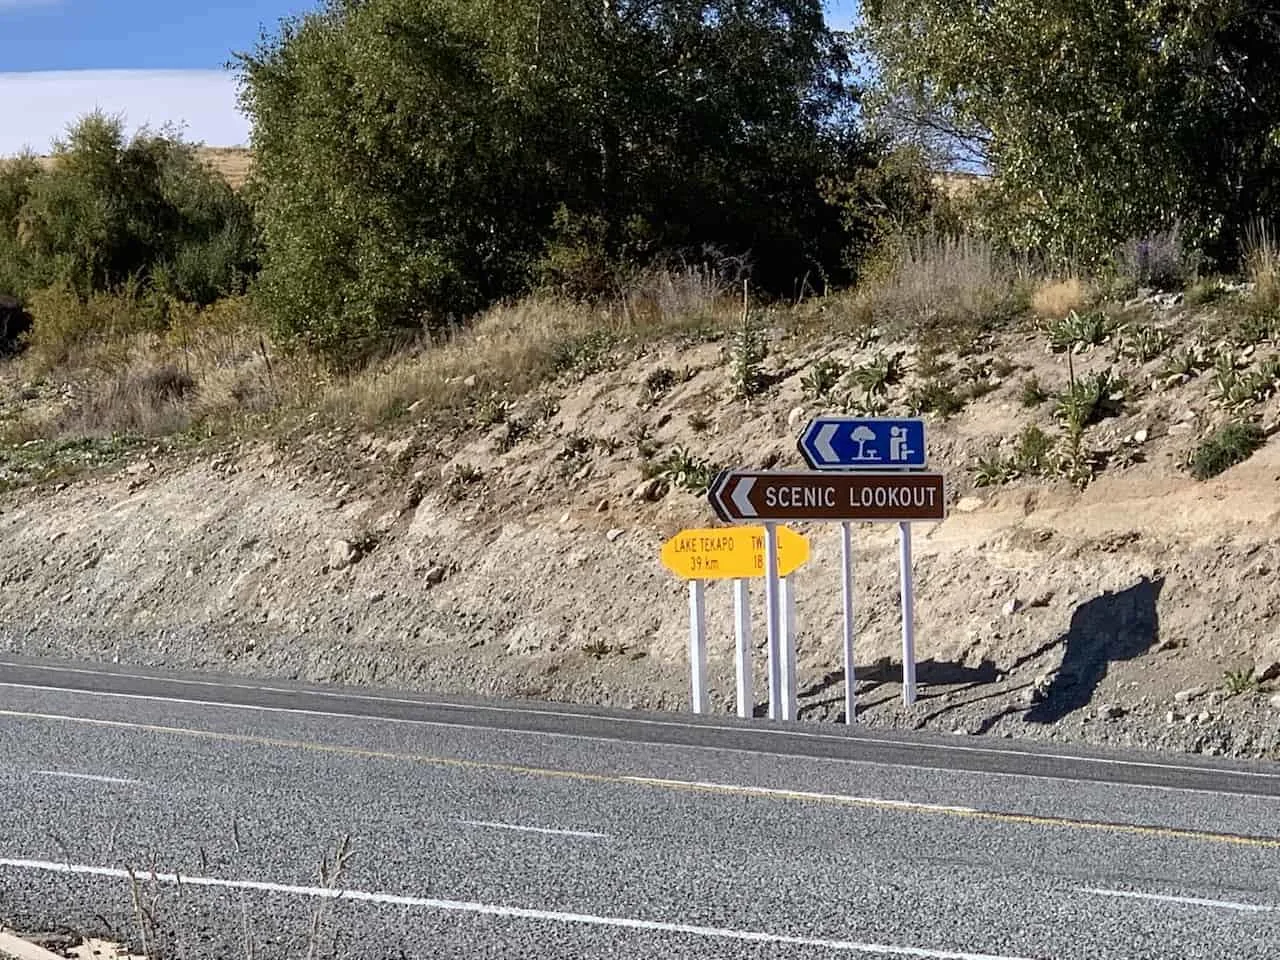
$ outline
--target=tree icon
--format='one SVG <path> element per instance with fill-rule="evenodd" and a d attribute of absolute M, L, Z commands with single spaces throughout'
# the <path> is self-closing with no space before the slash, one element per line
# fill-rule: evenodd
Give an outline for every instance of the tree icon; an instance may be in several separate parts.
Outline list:
<path fill-rule="evenodd" d="M 851 434 L 851 441 L 856 444 L 858 449 L 857 453 L 853 459 L 859 460 L 875 459 L 874 450 L 870 458 L 865 451 L 865 444 L 869 441 L 876 439 L 876 433 L 870 427 L 863 425 L 854 429 Z"/>

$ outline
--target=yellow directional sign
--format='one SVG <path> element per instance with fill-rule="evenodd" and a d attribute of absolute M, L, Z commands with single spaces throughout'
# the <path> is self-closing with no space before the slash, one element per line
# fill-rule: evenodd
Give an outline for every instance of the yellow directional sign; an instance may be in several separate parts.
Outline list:
<path fill-rule="evenodd" d="M 687 580 L 740 579 L 764 577 L 765 573 L 764 527 L 736 526 L 734 527 L 684 530 L 666 542 L 661 551 L 661 562 L 675 574 Z M 788 576 L 809 560 L 809 544 L 806 537 L 780 524 L 777 528 L 778 544 L 779 576 Z"/>

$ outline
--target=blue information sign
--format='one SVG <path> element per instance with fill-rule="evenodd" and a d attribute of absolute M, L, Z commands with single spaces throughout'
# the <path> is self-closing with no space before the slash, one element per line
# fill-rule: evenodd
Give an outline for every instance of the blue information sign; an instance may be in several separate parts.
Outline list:
<path fill-rule="evenodd" d="M 811 468 L 818 470 L 919 470 L 927 467 L 925 422 L 917 418 L 875 418 L 831 416 L 816 418 L 809 423 L 798 443 L 799 450 Z"/>

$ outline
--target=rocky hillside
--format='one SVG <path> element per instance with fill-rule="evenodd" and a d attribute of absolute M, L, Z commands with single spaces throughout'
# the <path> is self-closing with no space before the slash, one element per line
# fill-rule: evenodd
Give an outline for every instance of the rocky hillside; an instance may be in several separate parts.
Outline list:
<path fill-rule="evenodd" d="M 1280 444 L 1267 440 L 1280 413 L 1276 351 L 1270 331 L 1238 326 L 1227 291 L 1218 303 L 1188 308 L 1175 297 L 1152 297 L 1055 321 L 1016 320 L 998 334 L 901 344 L 873 329 L 856 336 L 822 334 L 822 323 L 665 340 L 634 350 L 587 339 L 562 358 L 558 377 L 526 394 L 481 398 L 451 427 L 409 412 L 386 427 L 356 428 L 303 419 L 269 439 L 132 451 L 126 465 L 15 488 L 0 498 L 0 642 L 6 651 L 285 677 L 687 710 L 685 592 L 658 564 L 659 544 L 680 528 L 713 521 L 701 489 L 716 466 L 798 467 L 795 439 L 808 416 L 829 410 L 919 411 L 930 420 L 931 462 L 949 476 L 949 519 L 915 528 L 921 701 L 909 712 L 900 706 L 894 531 L 870 526 L 857 531 L 859 723 L 1024 737 L 1078 738 L 1219 753 L 1280 756 L 1280 585 Z M 798 526 L 812 538 L 812 562 L 797 574 L 802 720 L 841 720 L 839 545 L 834 528 Z M 709 588 L 714 709 L 733 710 L 729 587 Z M 72 404 L 73 388 L 11 383 L 10 404 Z M 763 596 L 756 590 L 757 639 L 762 647 Z"/>

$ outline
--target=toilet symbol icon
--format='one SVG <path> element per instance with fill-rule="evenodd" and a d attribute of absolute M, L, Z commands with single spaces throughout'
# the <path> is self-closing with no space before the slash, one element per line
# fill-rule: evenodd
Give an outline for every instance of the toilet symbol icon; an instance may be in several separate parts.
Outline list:
<path fill-rule="evenodd" d="M 893 461 L 901 461 L 908 460 L 915 451 L 907 447 L 906 430 L 900 426 L 896 426 L 890 429 L 890 451 L 889 458 Z"/>

